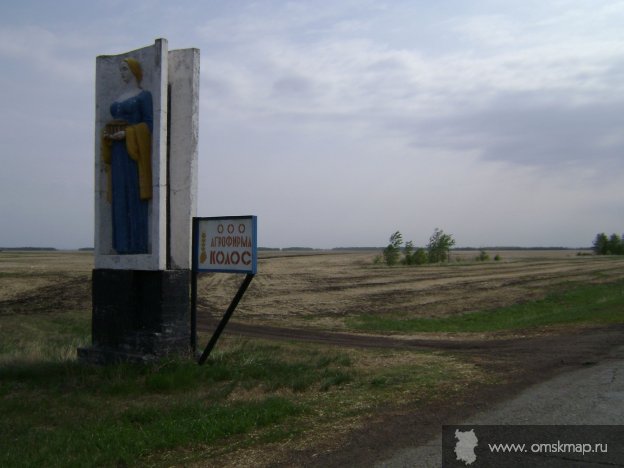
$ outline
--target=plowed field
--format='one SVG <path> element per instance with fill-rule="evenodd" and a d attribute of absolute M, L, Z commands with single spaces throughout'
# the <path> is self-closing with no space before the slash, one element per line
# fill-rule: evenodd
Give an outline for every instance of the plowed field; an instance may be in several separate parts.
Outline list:
<path fill-rule="evenodd" d="M 598 257 L 570 251 L 504 251 L 487 253 L 503 257 L 500 261 L 476 262 L 477 252 L 454 252 L 452 261 L 445 265 L 391 268 L 372 263 L 377 252 L 316 252 L 312 254 L 266 253 L 259 260 L 259 272 L 235 313 L 226 333 L 297 342 L 319 342 L 329 347 L 376 348 L 385 360 L 390 347 L 411 359 L 424 348 L 429 354 L 449 357 L 493 378 L 467 385 L 451 395 L 442 394 L 423 402 L 419 400 L 408 402 L 384 401 L 355 423 L 341 422 L 341 432 L 323 430 L 292 446 L 286 443 L 272 444 L 233 452 L 218 462 L 219 466 L 245 466 L 250 459 L 257 466 L 370 466 L 404 447 L 418 445 L 439 432 L 440 424 L 456 422 L 496 402 L 510 397 L 528 386 L 565 370 L 590 365 L 605 358 L 611 350 L 622 343 L 624 324 L 555 327 L 507 333 L 428 333 L 424 336 L 357 332 L 349 328 L 349 320 L 365 314 L 396 315 L 407 317 L 440 317 L 490 309 L 539 299 L 555 291 L 577 285 L 612 282 L 624 278 L 624 257 Z M 0 318 L 10 325 L 20 315 L 69 314 L 90 316 L 92 255 L 88 253 L 26 253 L 0 252 Z M 241 275 L 202 274 L 199 279 L 199 298 L 198 323 L 200 331 L 211 333 L 243 279 Z M 337 393 L 349 399 L 349 388 Z M 200 337 L 200 345 L 207 343 L 205 335 Z"/>
<path fill-rule="evenodd" d="M 363 314 L 402 313 L 409 317 L 444 316 L 494 308 L 537 299 L 560 287 L 570 284 L 610 282 L 624 277 L 624 257 L 578 256 L 576 251 L 510 251 L 488 252 L 492 258 L 499 253 L 501 261 L 474 262 L 477 252 L 454 252 L 450 264 L 414 267 L 374 265 L 373 258 L 380 252 L 317 252 L 306 254 L 264 253 L 260 255 L 258 273 L 233 316 L 232 323 L 330 331 L 348 331 L 346 319 Z M 0 314 L 9 312 L 34 313 L 52 310 L 81 308 L 90 311 L 90 279 L 93 259 L 91 253 L 48 252 L 0 252 Z M 221 317 L 243 279 L 242 275 L 226 274 L 202 274 L 199 278 L 198 322 L 208 331 L 213 329 L 210 324 Z"/>
<path fill-rule="evenodd" d="M 372 264 L 376 252 L 340 253 L 260 257 L 259 271 L 233 318 L 235 322 L 297 328 L 316 328 L 326 330 L 345 330 L 345 318 L 362 314 L 404 313 L 409 316 L 422 317 L 443 316 L 499 307 L 541 298 L 560 287 L 570 283 L 581 284 L 613 281 L 624 277 L 624 258 L 577 255 L 577 251 L 489 251 L 491 257 L 499 253 L 501 261 L 477 262 L 473 260 L 477 252 L 454 253 L 450 264 L 413 267 L 388 267 Z M 199 322 L 214 320 L 222 315 L 242 280 L 241 275 L 203 274 L 199 281 Z"/>

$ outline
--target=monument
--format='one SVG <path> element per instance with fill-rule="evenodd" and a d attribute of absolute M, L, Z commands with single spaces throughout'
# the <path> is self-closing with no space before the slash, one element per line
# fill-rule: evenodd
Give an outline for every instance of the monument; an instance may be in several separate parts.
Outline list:
<path fill-rule="evenodd" d="M 196 211 L 199 71 L 199 49 L 168 50 L 166 39 L 157 39 L 153 45 L 117 55 L 96 57 L 95 169 L 95 263 L 92 275 L 92 346 L 78 349 L 79 358 L 91 362 L 146 361 L 174 354 L 188 353 L 190 344 L 190 284 L 192 219 Z"/>

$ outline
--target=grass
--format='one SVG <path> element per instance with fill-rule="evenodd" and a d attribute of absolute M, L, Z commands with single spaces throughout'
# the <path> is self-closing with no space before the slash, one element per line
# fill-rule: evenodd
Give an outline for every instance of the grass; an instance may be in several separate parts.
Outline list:
<path fill-rule="evenodd" d="M 76 311 L 66 311 L 62 313 L 56 312 L 32 315 L 26 315 L 10 313 L 6 315 L 0 315 L 0 365 L 11 363 L 62 362 L 75 357 L 77 347 L 85 345 L 90 342 L 90 324 L 89 317 Z"/>
<path fill-rule="evenodd" d="M 90 315 L 75 309 L 28 315 L 9 313 L 0 317 L 0 466 L 169 466 L 213 463 L 215 456 L 227 456 L 276 444 L 284 450 L 284 440 L 304 445 L 323 437 L 333 442 L 377 406 L 437 397 L 446 388 L 453 392 L 471 380 L 487 378 L 480 371 L 451 357 L 406 351 L 344 350 L 321 345 L 223 338 L 204 367 L 187 360 L 169 360 L 149 365 L 121 364 L 103 367 L 84 365 L 75 360 L 76 348 L 89 342 Z"/>
<path fill-rule="evenodd" d="M 309 411 L 308 405 L 300 399 L 278 395 L 278 389 L 290 393 L 310 391 L 311 387 L 325 391 L 352 379 L 351 370 L 334 364 L 337 360 L 330 355 L 311 359 L 299 357 L 285 359 L 283 350 L 270 345 L 262 345 L 244 342 L 233 346 L 202 367 L 190 361 L 165 361 L 153 366 L 121 365 L 102 367 L 85 366 L 75 361 L 21 362 L 6 364 L 0 369 L 0 412 L 4 415 L 0 424 L 0 466 L 99 466 L 137 464 L 149 454 L 197 445 L 212 446 L 225 439 L 278 424 Z M 243 399 L 230 398 L 236 391 L 255 390 L 253 398 Z"/>
<path fill-rule="evenodd" d="M 582 323 L 604 324 L 624 322 L 624 280 L 613 283 L 590 285 L 570 285 L 565 290 L 554 293 L 542 300 L 529 302 L 491 310 L 472 312 L 454 316 L 435 318 L 410 317 L 405 314 L 379 315 L 368 314 L 347 320 L 348 326 L 355 329 L 369 331 L 404 332 L 488 332 L 508 330 L 528 329 L 552 325 Z"/>
<path fill-rule="evenodd" d="M 4 417 L 13 419 L 10 430 L 2 430 L 2 466 L 102 466 L 135 464 L 150 453 L 193 444 L 212 444 L 222 439 L 280 422 L 286 418 L 301 413 L 305 408 L 284 398 L 268 397 L 258 401 L 238 402 L 225 405 L 205 401 L 183 402 L 179 401 L 171 402 L 164 408 L 156 405 L 148 406 L 137 405 L 121 411 L 96 410 L 96 414 L 83 413 L 81 418 L 74 416 L 70 425 L 67 417 L 57 414 L 52 418 L 20 418 L 24 412 L 23 405 L 16 404 L 11 408 L 3 408 Z M 44 399 L 36 409 L 46 413 L 50 405 L 58 403 Z"/>
<path fill-rule="evenodd" d="M 411 410 L 441 398 L 453 400 L 468 386 L 496 381 L 499 377 L 476 365 L 450 355 L 403 350 L 347 349 L 308 343 L 280 343 L 223 337 L 204 367 L 185 360 L 169 360 L 144 366 L 123 364 L 101 367 L 84 365 L 76 361 L 76 348 L 89 343 L 91 318 L 84 297 L 88 303 L 88 275 L 73 274 L 73 262 L 85 259 L 72 257 L 64 267 L 69 272 L 55 277 L 58 267 L 52 263 L 34 272 L 28 260 L 20 256 L 13 266 L 4 268 L 0 279 L 24 286 L 26 279 L 45 277 L 44 287 L 32 287 L 16 301 L 0 304 L 0 466 L 192 466 L 219 465 L 226 458 L 231 466 L 261 459 L 277 465 L 287 449 L 305 450 L 314 447 L 337 447 L 351 429 L 365 424 L 368 415 L 409 402 Z M 377 331 L 484 331 L 536 327 L 549 324 L 576 322 L 602 323 L 623 321 L 624 282 L 577 288 L 551 295 L 543 301 L 442 319 L 417 319 L 406 313 L 380 317 L 367 315 L 351 319 L 351 327 Z M 49 278 L 65 280 L 56 290 L 49 287 Z"/>

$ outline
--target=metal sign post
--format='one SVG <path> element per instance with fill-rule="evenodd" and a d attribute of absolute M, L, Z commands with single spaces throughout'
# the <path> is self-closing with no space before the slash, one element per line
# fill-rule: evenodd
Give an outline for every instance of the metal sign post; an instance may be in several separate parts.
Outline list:
<path fill-rule="evenodd" d="M 230 305 L 219 324 L 212 337 L 205 349 L 198 362 L 199 365 L 203 364 L 211 352 L 228 322 L 238 304 L 254 277 L 254 274 L 247 274 L 236 295 L 233 299 Z"/>
<path fill-rule="evenodd" d="M 195 354 L 197 346 L 197 281 L 199 272 L 238 273 L 247 274 L 238 291 L 224 315 L 198 362 L 200 365 L 204 363 L 215 345 L 237 306 L 257 272 L 257 216 L 230 216 L 223 217 L 193 218 L 193 256 L 191 294 L 191 348 Z"/>

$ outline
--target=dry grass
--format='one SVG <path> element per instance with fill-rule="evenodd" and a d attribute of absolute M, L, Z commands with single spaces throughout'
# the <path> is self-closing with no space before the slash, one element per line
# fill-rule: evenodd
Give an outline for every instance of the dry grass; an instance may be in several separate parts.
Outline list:
<path fill-rule="evenodd" d="M 28 252 L 0 251 L 0 301 L 15 299 L 23 296 L 27 296 L 45 287 L 57 284 L 60 278 L 78 278 L 89 281 L 93 264 L 93 254 L 88 252 Z"/>
<path fill-rule="evenodd" d="M 479 253 L 474 251 L 454 253 L 452 258 L 466 258 L 458 262 L 454 260 L 449 264 L 418 267 L 389 267 L 373 265 L 374 252 L 336 253 L 329 255 L 275 256 L 259 260 L 259 271 L 235 315 L 233 320 L 279 326 L 309 327 L 331 330 L 345 330 L 348 317 L 364 314 L 403 313 L 420 317 L 436 317 L 497 308 L 543 298 L 553 290 L 571 283 L 594 283 L 612 281 L 624 278 L 624 258 L 585 256 L 577 256 L 575 251 L 541 251 L 510 251 L 488 252 L 492 257 L 497 253 L 502 256 L 502 261 L 476 262 L 472 259 Z M 219 275 L 200 276 L 200 314 L 217 318 L 222 314 L 241 280 L 237 275 Z"/>
<path fill-rule="evenodd" d="M 497 253 L 503 258 L 500 262 L 473 262 L 478 252 L 453 252 L 453 261 L 447 265 L 391 268 L 373 265 L 374 252 L 261 252 L 258 273 L 234 316 L 235 321 L 293 327 L 311 327 L 329 330 L 345 330 L 347 318 L 364 314 L 403 313 L 419 317 L 435 317 L 496 308 L 545 297 L 552 290 L 571 282 L 588 283 L 612 281 L 624 278 L 624 258 L 577 256 L 577 251 L 564 250 L 538 251 L 487 251 L 492 259 Z M 0 252 L 0 306 L 12 301 L 13 307 L 22 300 L 30 300 L 48 290 L 47 301 L 56 300 L 59 291 L 69 298 L 73 290 L 80 289 L 74 297 L 75 306 L 89 308 L 88 286 L 93 260 L 90 252 Z M 200 317 L 220 318 L 243 278 L 239 275 L 217 274 L 202 274 L 199 281 Z"/>
<path fill-rule="evenodd" d="M 340 349 L 327 345 L 246 340 L 224 336 L 213 359 L 226 370 L 234 370 L 240 374 L 207 384 L 201 375 L 190 371 L 189 384 L 171 391 L 140 387 L 157 378 L 182 385 L 175 370 L 154 370 L 153 375 L 117 375 L 113 383 L 95 371 L 87 371 L 87 381 L 78 378 L 84 370 L 64 365 L 75 358 L 75 348 L 89 339 L 91 253 L 38 252 L 34 253 L 0 252 L 0 367 L 23 366 L 33 377 L 33 383 L 6 382 L 6 399 L 13 403 L 14 420 L 22 422 L 25 444 L 34 428 L 45 434 L 47 419 L 39 420 L 33 405 L 46 396 L 46 405 L 60 405 L 51 412 L 71 415 L 79 402 L 85 415 L 93 416 L 94 428 L 99 422 L 91 410 L 97 406 L 123 415 L 137 406 L 168 412 L 174 404 L 202 399 L 224 405 L 252 403 L 274 397 L 307 410 L 298 415 L 285 417 L 277 423 L 210 444 L 184 440 L 172 448 L 151 451 L 139 462 L 162 466 L 204 466 L 208 463 L 221 466 L 262 466 L 288 462 L 293 452 L 313 454 L 338 449 L 353 431 L 408 404 L 414 410 L 440 398 L 457 399 L 468 386 L 495 382 L 501 376 L 470 361 L 444 354 L 384 349 Z M 387 268 L 373 265 L 374 252 L 291 256 L 268 253 L 260 258 L 259 273 L 234 316 L 240 322 L 344 330 L 347 318 L 373 311 L 378 314 L 403 313 L 418 316 L 441 316 L 507 305 L 540 297 L 565 284 L 615 281 L 624 277 L 624 258 L 580 257 L 571 251 L 501 252 L 501 262 L 474 262 L 466 260 L 441 266 Z M 202 275 L 200 283 L 201 314 L 220 317 L 242 278 L 236 275 Z M 39 381 L 37 363 L 58 363 L 78 383 Z M 292 380 L 275 382 L 277 372 L 261 374 L 271 364 L 279 371 L 300 363 L 307 371 L 293 373 Z M 92 400 L 80 385 L 91 380 L 98 392 L 114 385 L 130 389 L 125 394 L 116 387 Z M 74 438 L 75 418 L 54 422 Z M 81 397 L 69 402 L 66 391 L 72 391 Z M 29 399 L 24 406 L 16 397 Z M 113 414 L 109 424 L 119 423 Z M 315 381 L 305 380 L 313 373 Z M 216 365 L 206 371 L 217 372 Z"/>

